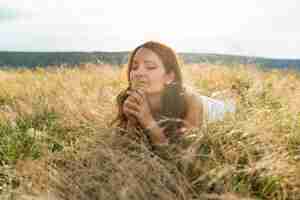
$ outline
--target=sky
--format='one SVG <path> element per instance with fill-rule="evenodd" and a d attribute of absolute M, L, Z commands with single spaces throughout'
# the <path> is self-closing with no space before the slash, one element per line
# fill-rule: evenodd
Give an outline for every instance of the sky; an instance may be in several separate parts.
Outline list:
<path fill-rule="evenodd" d="M 7 0 L 0 0 L 0 51 L 127 51 L 131 51 L 137 46 L 147 41 L 152 40 L 164 43 L 171 47 L 177 52 L 213 53 L 280 58 L 300 58 L 300 1 L 296 0 L 275 1 L 267 0 L 227 0 L 223 1 L 215 0 L 132 0 L 128 1 L 116 0 Z"/>

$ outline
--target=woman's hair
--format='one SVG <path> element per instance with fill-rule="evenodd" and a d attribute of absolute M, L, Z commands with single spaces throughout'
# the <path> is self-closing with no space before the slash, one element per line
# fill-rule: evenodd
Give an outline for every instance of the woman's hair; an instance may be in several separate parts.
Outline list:
<path fill-rule="evenodd" d="M 187 107 L 186 102 L 184 97 L 184 93 L 182 77 L 180 66 L 176 55 L 174 51 L 169 47 L 165 45 L 158 42 L 150 41 L 135 48 L 131 54 L 129 58 L 127 70 L 127 77 L 129 84 L 129 86 L 117 96 L 117 104 L 119 112 L 117 117 L 114 122 L 118 121 L 118 126 L 122 127 L 128 120 L 122 110 L 123 104 L 127 97 L 126 92 L 130 89 L 131 85 L 130 78 L 130 74 L 132 67 L 134 58 L 136 54 L 139 49 L 144 48 L 148 49 L 154 52 L 161 60 L 165 69 L 166 73 L 174 72 L 175 80 L 170 84 L 165 86 L 161 98 L 161 109 L 159 113 L 160 119 L 182 119 L 186 114 Z M 166 122 L 169 120 L 161 120 Z"/>

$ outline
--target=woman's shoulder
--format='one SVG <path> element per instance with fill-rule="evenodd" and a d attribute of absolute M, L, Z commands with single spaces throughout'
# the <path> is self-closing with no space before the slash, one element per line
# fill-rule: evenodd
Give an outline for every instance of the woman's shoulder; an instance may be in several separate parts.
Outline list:
<path fill-rule="evenodd" d="M 185 119 L 188 123 L 189 122 L 192 126 L 197 127 L 202 123 L 203 113 L 203 105 L 200 94 L 195 90 L 191 88 L 185 88 L 184 91 L 187 107 L 187 113 Z"/>
<path fill-rule="evenodd" d="M 202 102 L 202 99 L 200 93 L 195 89 L 191 87 L 185 86 L 184 89 L 184 95 L 186 100 L 188 104 L 200 104 L 201 106 Z"/>

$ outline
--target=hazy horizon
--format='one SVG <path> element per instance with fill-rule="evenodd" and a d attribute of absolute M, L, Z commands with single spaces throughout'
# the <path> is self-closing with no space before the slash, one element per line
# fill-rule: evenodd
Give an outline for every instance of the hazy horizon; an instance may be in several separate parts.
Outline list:
<path fill-rule="evenodd" d="M 0 52 L 19 53 L 98 53 L 96 52 L 105 53 L 115 53 L 126 52 L 130 52 L 130 50 L 125 51 L 127 50 L 121 51 L 123 50 L 117 51 L 20 51 L 0 50 Z M 177 52 L 175 53 L 184 54 L 201 54 L 206 55 L 204 54 L 215 55 L 233 56 L 250 57 L 263 58 L 267 59 L 282 60 L 300 60 L 300 56 L 299 58 L 294 58 L 276 57 L 258 56 L 244 55 L 240 54 L 236 54 L 218 53 L 214 53 L 196 52 Z"/>
<path fill-rule="evenodd" d="M 22 1 L 12 0 L 2 0 L 0 4 L 0 51 L 41 52 L 109 52 L 130 51 L 145 41 L 154 40 L 162 42 L 170 46 L 178 53 L 197 53 L 220 54 L 263 57 L 270 58 L 300 59 L 300 28 L 297 21 L 300 17 L 300 3 L 295 0 L 288 0 L 284 2 L 273 2 L 269 0 L 242 1 L 232 0 L 221 2 L 214 0 L 200 2 L 186 1 L 162 1 L 154 0 L 150 2 L 134 1 L 127 3 L 114 0 L 106 1 L 98 1 L 88 0 L 81 2 L 77 2 L 69 0 L 54 0 L 50 1 L 26 0 Z"/>

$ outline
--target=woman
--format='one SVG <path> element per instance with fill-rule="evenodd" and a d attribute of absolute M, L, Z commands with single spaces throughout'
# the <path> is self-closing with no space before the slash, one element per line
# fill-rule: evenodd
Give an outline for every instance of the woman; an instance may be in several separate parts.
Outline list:
<path fill-rule="evenodd" d="M 210 112 L 207 108 L 209 98 L 204 98 L 198 94 L 184 88 L 182 81 L 182 76 L 179 64 L 174 51 L 169 47 L 161 43 L 150 41 L 138 46 L 132 53 L 129 59 L 127 75 L 129 85 L 127 89 L 119 94 L 117 100 L 119 111 L 116 121 L 118 121 L 118 126 L 124 130 L 131 130 L 133 127 L 138 129 L 148 137 L 153 146 L 158 145 L 167 144 L 182 135 L 184 131 L 193 128 L 201 128 L 205 116 L 209 116 Z"/>

